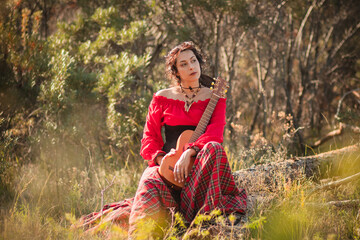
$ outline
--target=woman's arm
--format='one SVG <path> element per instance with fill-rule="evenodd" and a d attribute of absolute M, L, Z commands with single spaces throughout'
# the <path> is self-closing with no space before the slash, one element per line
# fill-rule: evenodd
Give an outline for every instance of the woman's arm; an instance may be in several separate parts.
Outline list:
<path fill-rule="evenodd" d="M 164 156 L 165 152 L 161 150 L 164 144 L 161 134 L 161 124 L 163 111 L 160 104 L 157 100 L 156 94 L 154 95 L 149 107 L 148 113 L 146 118 L 146 122 L 143 133 L 143 137 L 141 141 L 141 148 L 140 153 L 143 158 L 148 161 L 148 166 L 154 166 L 159 164 L 160 157 Z"/>

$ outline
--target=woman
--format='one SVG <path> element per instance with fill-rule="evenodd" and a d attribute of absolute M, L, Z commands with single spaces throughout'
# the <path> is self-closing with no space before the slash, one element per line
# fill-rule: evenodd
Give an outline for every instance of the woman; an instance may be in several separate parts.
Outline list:
<path fill-rule="evenodd" d="M 114 210 L 109 218 L 113 220 L 125 220 L 129 217 L 130 233 L 134 231 L 137 223 L 146 218 L 161 219 L 167 214 L 169 209 L 175 209 L 180 212 L 188 224 L 195 218 L 196 214 L 208 213 L 216 208 L 226 214 L 234 213 L 245 214 L 246 204 L 246 194 L 243 189 L 239 190 L 236 186 L 224 150 L 220 144 L 223 140 L 223 134 L 225 123 L 225 115 L 226 101 L 223 97 L 218 101 L 205 132 L 182 153 L 174 168 L 175 180 L 180 183 L 184 183 L 184 187 L 180 189 L 170 183 L 159 174 L 159 167 L 163 159 L 174 154 L 177 139 L 184 130 L 195 129 L 210 99 L 212 90 L 205 86 L 209 84 L 202 73 L 203 58 L 192 42 L 185 42 L 172 49 L 166 57 L 166 66 L 168 78 L 175 80 L 175 86 L 158 92 L 154 95 L 150 104 L 143 135 L 140 153 L 144 159 L 148 161 L 148 167 L 142 175 L 135 197 L 113 205 L 108 206 L 102 211 Z M 101 214 L 89 217 L 87 223 L 91 222 Z M 165 144 L 162 137 L 161 130 L 165 127 Z M 187 171 L 190 164 L 194 164 L 191 171 Z"/>

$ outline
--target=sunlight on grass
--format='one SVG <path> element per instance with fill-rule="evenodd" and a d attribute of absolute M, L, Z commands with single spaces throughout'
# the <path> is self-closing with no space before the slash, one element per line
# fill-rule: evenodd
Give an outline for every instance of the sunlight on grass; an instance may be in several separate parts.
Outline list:
<path fill-rule="evenodd" d="M 270 203 L 267 207 L 255 205 L 252 216 L 249 217 L 249 222 L 245 224 L 245 228 L 249 229 L 249 237 L 257 239 L 359 239 L 359 202 L 349 206 L 337 207 L 334 203 L 345 200 L 360 199 L 360 184 L 359 180 L 330 189 L 315 192 L 309 191 L 314 188 L 314 182 L 304 179 L 301 181 L 296 181 L 284 188 L 280 188 L 273 194 L 278 195 Z M 344 177 L 359 172 L 360 161 L 358 152 L 353 154 L 342 157 L 339 165 L 333 166 L 327 171 L 327 177 L 331 177 L 328 181 L 332 181 L 332 177 L 339 176 Z"/>
<path fill-rule="evenodd" d="M 344 207 L 337 207 L 326 204 L 330 201 L 355 200 L 360 198 L 360 185 L 359 181 L 341 185 L 332 189 L 324 190 L 309 194 L 316 184 L 321 184 L 351 175 L 360 171 L 360 159 L 358 154 L 343 156 L 336 165 L 330 167 L 325 174 L 327 178 L 318 183 L 302 178 L 292 181 L 283 178 L 281 174 L 277 176 L 280 184 L 268 194 L 269 203 L 253 205 L 247 223 L 237 226 L 232 226 L 234 219 L 232 215 L 225 217 L 217 210 L 208 215 L 198 215 L 188 229 L 178 213 L 174 214 L 168 226 L 149 221 L 142 222 L 140 230 L 136 232 L 137 239 L 148 239 L 157 236 L 166 239 L 177 239 L 181 236 L 185 239 L 204 238 L 208 237 L 220 239 L 236 239 L 240 236 L 246 239 L 354 239 L 359 238 L 360 229 L 358 208 Z M 144 166 L 129 164 L 125 169 L 117 170 L 104 169 L 101 165 L 97 165 L 97 178 L 90 170 L 75 168 L 58 169 L 58 175 L 54 170 L 45 168 L 40 164 L 30 164 L 21 168 L 19 175 L 13 183 L 16 194 L 10 210 L 3 219 L 2 238 L 7 239 L 27 239 L 29 235 L 33 238 L 66 239 L 101 239 L 105 236 L 112 239 L 126 239 L 127 235 L 126 230 L 115 224 L 108 224 L 100 227 L 95 235 L 84 235 L 82 231 L 69 228 L 83 214 L 99 210 L 101 201 L 100 190 L 108 185 L 111 179 L 115 179 L 113 184 L 105 194 L 104 203 L 120 200 L 133 195 Z M 229 152 L 230 162 L 236 167 L 236 158 Z"/>

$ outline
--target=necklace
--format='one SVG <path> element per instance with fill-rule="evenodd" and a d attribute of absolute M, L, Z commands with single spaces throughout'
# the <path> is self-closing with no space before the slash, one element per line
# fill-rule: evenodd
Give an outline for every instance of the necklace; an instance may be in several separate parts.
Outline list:
<path fill-rule="evenodd" d="M 191 91 L 192 93 L 194 90 L 195 89 L 201 88 L 201 85 L 200 85 L 197 87 L 193 87 L 189 86 L 188 88 L 182 87 L 180 84 L 181 89 L 187 89 Z"/>
<path fill-rule="evenodd" d="M 183 88 L 180 83 L 181 92 L 184 94 L 185 98 L 185 103 L 184 107 L 186 112 L 188 112 L 190 108 L 194 101 L 194 99 L 200 90 L 201 89 L 201 85 L 199 83 L 199 87 L 192 88 L 192 87 L 187 88 Z M 188 89 L 192 92 L 192 96 L 188 96 L 184 90 L 184 89 Z M 197 90 L 194 90 L 195 89 Z"/>

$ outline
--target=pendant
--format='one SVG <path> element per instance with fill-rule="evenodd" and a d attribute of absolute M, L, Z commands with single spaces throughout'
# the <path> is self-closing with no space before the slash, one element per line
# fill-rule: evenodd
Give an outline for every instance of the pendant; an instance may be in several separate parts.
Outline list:
<path fill-rule="evenodd" d="M 190 104 L 187 100 L 184 105 L 185 111 L 188 112 L 192 104 L 192 101 Z"/>

